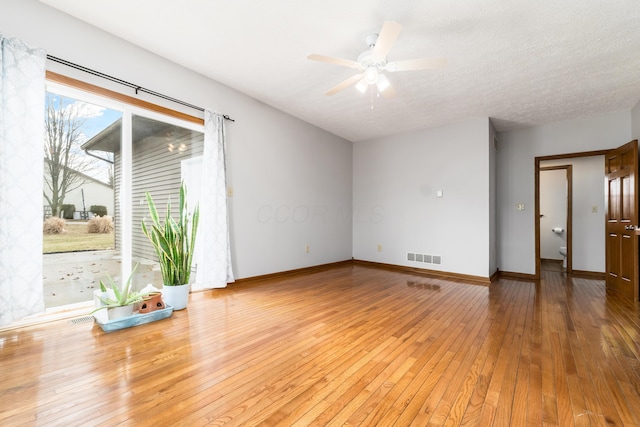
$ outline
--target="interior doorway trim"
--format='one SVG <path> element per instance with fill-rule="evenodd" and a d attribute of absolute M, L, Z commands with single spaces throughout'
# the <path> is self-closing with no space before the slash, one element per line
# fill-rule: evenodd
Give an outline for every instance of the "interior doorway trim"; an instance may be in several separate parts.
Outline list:
<path fill-rule="evenodd" d="M 556 155 L 535 157 L 535 176 L 534 180 L 535 184 L 534 194 L 535 200 L 534 218 L 535 238 L 535 278 L 540 280 L 541 274 L 541 265 L 540 256 L 541 252 L 540 243 L 540 170 L 546 168 L 541 168 L 541 162 L 552 160 L 557 160 L 581 157 L 600 156 L 606 155 L 611 150 L 599 150 L 595 151 L 571 153 Z M 572 213 L 570 213 L 568 204 L 567 221 L 567 273 L 571 273 L 568 267 L 572 268 L 571 247 L 572 233 L 568 222 L 572 220 Z"/>

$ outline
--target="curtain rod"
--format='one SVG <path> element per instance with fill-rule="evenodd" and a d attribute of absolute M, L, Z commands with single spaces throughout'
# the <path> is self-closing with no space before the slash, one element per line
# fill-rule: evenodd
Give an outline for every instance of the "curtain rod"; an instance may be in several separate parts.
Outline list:
<path fill-rule="evenodd" d="M 126 81 L 80 65 L 71 62 L 51 55 L 47 55 L 47 59 L 61 64 L 87 73 L 128 87 L 134 89 L 136 94 L 141 92 L 167 100 L 199 111 L 204 112 L 204 108 L 180 100 L 145 88 L 143 87 Z M 235 120 L 226 115 L 221 116 L 226 120 L 233 122 L 235 122 Z"/>

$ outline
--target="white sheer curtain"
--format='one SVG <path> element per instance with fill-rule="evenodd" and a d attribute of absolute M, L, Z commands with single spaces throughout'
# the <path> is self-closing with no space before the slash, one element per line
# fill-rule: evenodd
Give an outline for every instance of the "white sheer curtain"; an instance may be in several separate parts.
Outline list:
<path fill-rule="evenodd" d="M 196 287 L 207 288 L 223 288 L 234 281 L 231 260 L 226 188 L 225 144 L 224 117 L 219 114 L 205 109 L 204 149 L 202 164 L 202 171 L 201 192 L 199 200 L 200 206 L 199 238 L 200 248 L 200 258 L 197 262 L 196 279 Z"/>
<path fill-rule="evenodd" d="M 0 326 L 7 325 L 28 315 L 43 311 L 42 234 L 43 208 L 43 155 L 45 88 L 45 67 L 46 55 L 43 50 L 30 48 L 19 40 L 6 38 L 0 33 L 0 250 Z"/>

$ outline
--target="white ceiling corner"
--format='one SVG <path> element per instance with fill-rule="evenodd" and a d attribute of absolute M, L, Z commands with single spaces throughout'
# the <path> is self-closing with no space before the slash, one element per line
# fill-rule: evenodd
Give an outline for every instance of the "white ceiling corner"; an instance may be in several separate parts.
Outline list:
<path fill-rule="evenodd" d="M 263 102 L 354 142 L 405 131 L 448 124 L 472 117 L 491 117 L 498 131 L 607 112 L 631 109 L 640 99 L 640 9 L 636 0 L 604 1 L 551 0 L 506 2 L 502 0 L 432 0 L 428 2 L 365 0 L 306 2 L 290 0 L 261 1 L 257 0 L 108 0 L 39 0 L 51 6 L 251 96 Z M 404 27 L 389 55 L 389 60 L 447 56 L 449 63 L 443 70 L 388 73 L 397 94 L 396 98 L 372 100 L 351 87 L 328 98 L 323 92 L 354 74 L 353 69 L 306 60 L 307 54 L 316 53 L 354 60 L 366 48 L 363 37 L 378 30 L 386 20 L 396 20 Z"/>

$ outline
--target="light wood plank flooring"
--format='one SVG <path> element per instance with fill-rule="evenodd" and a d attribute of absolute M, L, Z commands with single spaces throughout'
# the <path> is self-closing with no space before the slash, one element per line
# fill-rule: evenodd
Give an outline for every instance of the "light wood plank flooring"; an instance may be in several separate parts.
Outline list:
<path fill-rule="evenodd" d="M 293 426 L 332 425 L 373 426 L 526 426 L 571 426 L 640 425 L 640 307 L 606 294 L 603 281 L 568 277 L 563 273 L 545 271 L 539 283 L 500 279 L 489 288 L 348 264 L 301 275 L 230 286 L 224 290 L 192 294 L 188 308 L 163 321 L 106 334 L 96 324 L 61 321 L 0 333 L 0 425 L 131 426 L 204 425 Z"/>

